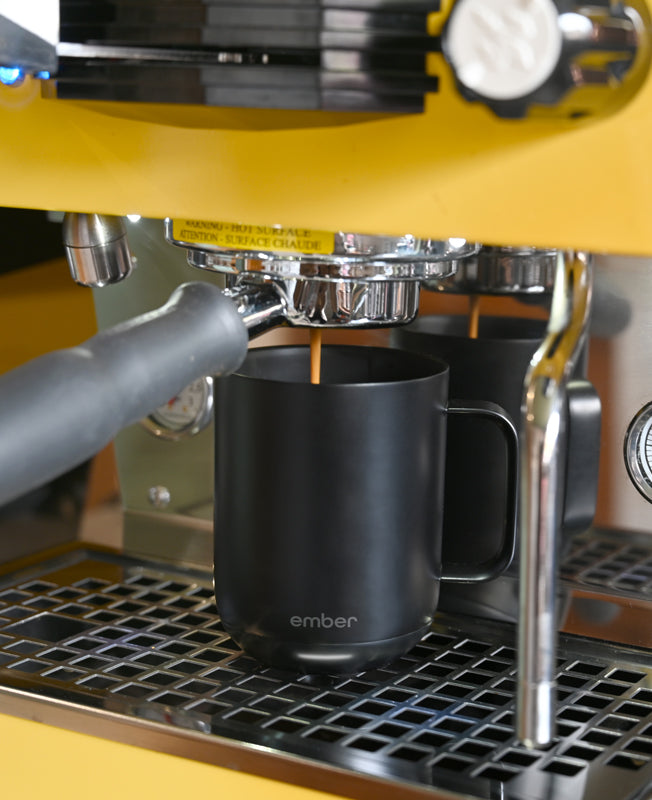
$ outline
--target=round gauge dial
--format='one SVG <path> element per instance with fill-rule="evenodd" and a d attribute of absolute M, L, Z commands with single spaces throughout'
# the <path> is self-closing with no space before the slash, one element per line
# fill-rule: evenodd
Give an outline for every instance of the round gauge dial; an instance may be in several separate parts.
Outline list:
<path fill-rule="evenodd" d="M 166 403 L 158 408 L 142 421 L 142 425 L 151 433 L 158 437 L 174 441 L 194 435 L 207 426 L 211 419 L 213 403 L 213 380 L 209 377 L 204 377 L 193 382 Z"/>
<path fill-rule="evenodd" d="M 629 476 L 638 490 L 648 501 L 652 503 L 652 402 L 641 409 L 631 422 L 625 438 L 624 455 Z"/>

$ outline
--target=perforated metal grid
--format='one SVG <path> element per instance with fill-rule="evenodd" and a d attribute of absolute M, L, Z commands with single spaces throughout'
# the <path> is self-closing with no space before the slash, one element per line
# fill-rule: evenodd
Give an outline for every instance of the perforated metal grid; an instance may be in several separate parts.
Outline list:
<path fill-rule="evenodd" d="M 567 581 L 576 585 L 585 584 L 589 586 L 646 597 L 652 596 L 652 545 L 642 536 L 627 538 L 611 534 L 607 535 L 597 535 L 593 533 L 575 538 L 561 568 L 561 575 Z"/>
<path fill-rule="evenodd" d="M 647 654 L 631 651 L 615 663 L 611 651 L 597 643 L 564 639 L 559 660 L 558 737 L 551 748 L 530 751 L 517 744 L 514 733 L 515 654 L 512 645 L 514 627 L 464 621 L 464 631 L 454 619 L 442 620 L 414 650 L 388 667 L 345 678 L 314 678 L 264 668 L 240 652 L 217 618 L 210 586 L 205 580 L 157 570 L 144 564 L 94 556 L 70 569 L 46 570 L 40 577 L 0 583 L 0 685 L 108 709 L 125 715 L 157 720 L 175 728 L 203 731 L 364 772 L 486 796 L 488 786 L 497 781 L 510 788 L 510 796 L 545 797 L 553 780 L 557 797 L 580 797 L 597 779 L 610 798 L 632 797 L 652 780 L 652 671 Z M 108 580 L 103 564 L 113 572 Z"/>

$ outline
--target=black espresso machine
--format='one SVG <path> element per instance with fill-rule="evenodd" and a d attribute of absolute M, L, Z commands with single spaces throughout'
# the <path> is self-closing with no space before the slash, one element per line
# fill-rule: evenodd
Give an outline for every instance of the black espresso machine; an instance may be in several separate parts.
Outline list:
<path fill-rule="evenodd" d="M 9 504 L 78 465 L 115 439 L 122 503 L 104 549 L 80 540 L 56 553 L 36 546 L 30 559 L 5 564 L 0 593 L 0 700 L 9 784 L 23 774 L 20 759 L 28 740 L 59 756 L 47 777 L 88 793 L 88 778 L 78 764 L 120 760 L 126 771 L 168 791 L 179 768 L 184 782 L 241 791 L 372 796 L 645 797 L 652 777 L 652 702 L 646 615 L 651 574 L 649 408 L 645 342 L 650 240 L 647 232 L 649 9 L 646 2 L 358 2 L 319 2 L 38 4 L 38 12 L 4 11 L 2 114 L 6 126 L 4 205 L 45 209 L 62 222 L 62 241 L 76 282 L 93 288 L 100 334 L 74 350 L 52 352 L 2 377 L 2 501 Z M 391 661 L 353 672 L 278 668 L 241 651 L 218 616 L 213 594 L 213 380 L 239 369 L 249 343 L 307 342 L 305 329 L 325 334 L 326 341 L 404 347 L 397 330 L 464 310 L 464 339 L 486 340 L 487 315 L 536 318 L 539 324 L 518 407 L 517 556 L 479 598 L 461 585 L 443 602 L 420 641 Z M 296 628 L 345 629 L 350 616 L 297 616 Z M 588 435 L 574 438 L 572 398 L 591 420 Z"/>

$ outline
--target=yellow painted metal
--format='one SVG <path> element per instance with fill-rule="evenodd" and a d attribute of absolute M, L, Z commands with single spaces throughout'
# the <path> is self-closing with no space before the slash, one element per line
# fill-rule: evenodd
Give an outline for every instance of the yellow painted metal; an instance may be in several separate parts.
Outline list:
<path fill-rule="evenodd" d="M 92 292 L 72 282 L 66 260 L 61 258 L 0 275 L 0 374 L 50 350 L 74 346 L 93 335 L 96 331 Z"/>
<path fill-rule="evenodd" d="M 648 79 L 633 100 L 618 113 L 595 122 L 575 122 L 544 119 L 501 121 L 480 105 L 464 103 L 453 89 L 452 78 L 441 56 L 432 55 L 431 71 L 441 75 L 441 92 L 428 96 L 425 114 L 402 116 L 281 112 L 60 101 L 42 98 L 34 82 L 0 90 L 0 128 L 4 137 L 0 155 L 0 205 L 79 210 L 309 228 L 395 234 L 408 232 L 436 237 L 461 236 L 487 243 L 548 245 L 627 253 L 652 253 L 652 147 L 652 83 Z"/>
<path fill-rule="evenodd" d="M 189 759 L 159 753 L 0 714 L 0 740 L 2 744 L 2 790 L 5 797 L 25 798 L 64 797 L 68 800 L 142 800 L 147 797 L 162 800 L 178 800 L 182 798 L 219 798 L 245 800 L 328 800 L 332 795 L 193 761 Z"/>

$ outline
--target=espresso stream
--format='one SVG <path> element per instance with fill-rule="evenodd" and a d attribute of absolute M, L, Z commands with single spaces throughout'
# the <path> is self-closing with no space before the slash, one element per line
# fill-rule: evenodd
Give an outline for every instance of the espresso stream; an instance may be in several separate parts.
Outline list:
<path fill-rule="evenodd" d="M 473 339 L 478 338 L 478 333 L 480 313 L 480 296 L 473 294 L 469 298 L 469 315 L 468 332 L 469 338 Z"/>
<path fill-rule="evenodd" d="M 321 360 L 322 338 L 322 330 L 318 328 L 310 328 L 310 379 L 312 384 L 319 384 L 321 375 Z"/>

